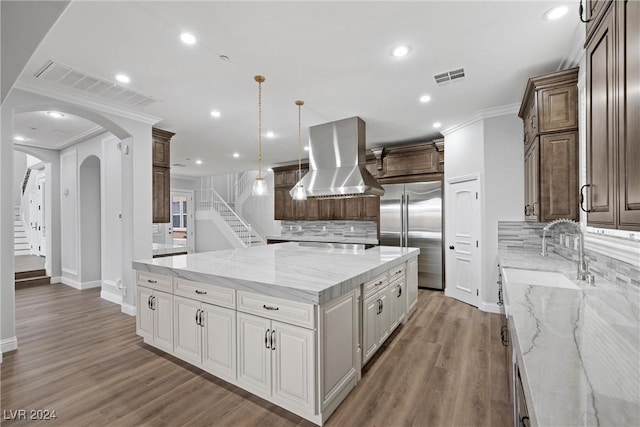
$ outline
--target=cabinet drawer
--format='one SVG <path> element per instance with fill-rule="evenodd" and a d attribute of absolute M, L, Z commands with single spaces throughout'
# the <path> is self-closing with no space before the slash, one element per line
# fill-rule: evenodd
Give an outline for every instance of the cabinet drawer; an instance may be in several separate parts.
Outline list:
<path fill-rule="evenodd" d="M 167 276 L 144 272 L 137 272 L 137 276 L 136 280 L 138 285 L 143 286 L 150 288 L 167 292 L 172 292 L 172 286 L 171 277 Z"/>
<path fill-rule="evenodd" d="M 366 299 L 383 288 L 388 285 L 389 281 L 388 280 L 388 274 L 384 273 L 378 276 L 377 276 L 364 284 L 364 298 Z"/>
<path fill-rule="evenodd" d="M 309 304 L 296 302 L 268 296 L 239 291 L 237 292 L 237 310 L 267 318 L 308 328 L 315 329 L 314 304 Z"/>
<path fill-rule="evenodd" d="M 393 282 L 395 280 L 399 277 L 404 275 L 405 273 L 405 263 L 402 263 L 392 268 L 388 271 L 389 277 L 389 282 Z"/>
<path fill-rule="evenodd" d="M 176 278 L 174 281 L 174 294 L 224 307 L 235 309 L 236 303 L 236 299 L 235 290 L 209 284 L 205 284 Z"/>

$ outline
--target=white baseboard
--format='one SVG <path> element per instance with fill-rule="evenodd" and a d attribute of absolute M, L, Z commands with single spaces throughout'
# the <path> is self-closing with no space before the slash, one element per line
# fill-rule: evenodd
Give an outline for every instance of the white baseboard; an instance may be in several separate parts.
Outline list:
<path fill-rule="evenodd" d="M 134 306 L 123 302 L 121 305 L 121 312 L 127 314 L 131 316 L 136 316 L 136 307 Z"/>
<path fill-rule="evenodd" d="M 93 288 L 99 288 L 102 284 L 100 280 L 93 281 L 87 282 L 81 282 L 71 279 L 64 277 L 61 278 L 61 283 L 72 287 L 79 290 L 83 290 Z"/>
<path fill-rule="evenodd" d="M 497 305 L 497 303 L 482 302 L 480 307 L 479 307 L 481 311 L 486 312 L 498 314 L 503 314 L 503 312 L 502 307 Z"/>
<path fill-rule="evenodd" d="M 103 288 L 101 291 L 100 296 L 103 299 L 116 304 L 121 305 L 122 305 L 122 296 L 108 291 Z"/>
<path fill-rule="evenodd" d="M 57 276 L 55 277 L 51 277 L 50 283 L 53 284 L 63 283 L 62 282 L 62 278 L 61 276 Z"/>
<path fill-rule="evenodd" d="M 0 352 L 5 353 L 12 351 L 17 350 L 18 347 L 17 342 L 17 336 L 16 338 L 15 336 L 10 338 L 4 339 L 0 341 Z"/>

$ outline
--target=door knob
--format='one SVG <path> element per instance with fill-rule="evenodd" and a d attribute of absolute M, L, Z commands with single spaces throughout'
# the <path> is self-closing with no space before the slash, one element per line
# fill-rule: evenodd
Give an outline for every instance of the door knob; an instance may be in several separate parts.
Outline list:
<path fill-rule="evenodd" d="M 450 250 L 454 250 L 456 248 L 452 245 L 450 246 L 449 247 Z"/>

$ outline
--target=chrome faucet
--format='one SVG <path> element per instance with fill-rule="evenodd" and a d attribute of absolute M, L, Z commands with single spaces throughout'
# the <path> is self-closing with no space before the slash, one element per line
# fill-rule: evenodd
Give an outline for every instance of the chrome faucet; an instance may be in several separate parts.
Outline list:
<path fill-rule="evenodd" d="M 546 233 L 554 226 L 558 224 L 570 224 L 574 226 L 578 236 L 579 241 L 578 243 L 578 247 L 577 280 L 586 280 L 590 275 L 588 271 L 587 260 L 586 262 L 584 251 L 584 236 L 580 224 L 570 219 L 561 218 L 548 223 L 543 229 L 543 235 L 541 256 L 547 256 L 546 237 Z"/>

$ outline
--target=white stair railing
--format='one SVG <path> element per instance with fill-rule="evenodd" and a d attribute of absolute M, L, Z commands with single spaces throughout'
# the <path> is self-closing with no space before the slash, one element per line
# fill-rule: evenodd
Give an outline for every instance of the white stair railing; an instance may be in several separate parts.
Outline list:
<path fill-rule="evenodd" d="M 202 211 L 214 210 L 219 214 L 244 245 L 248 247 L 258 244 L 266 244 L 265 240 L 252 229 L 251 225 L 245 222 L 224 200 L 213 188 L 204 188 L 196 191 L 196 209 Z"/>

